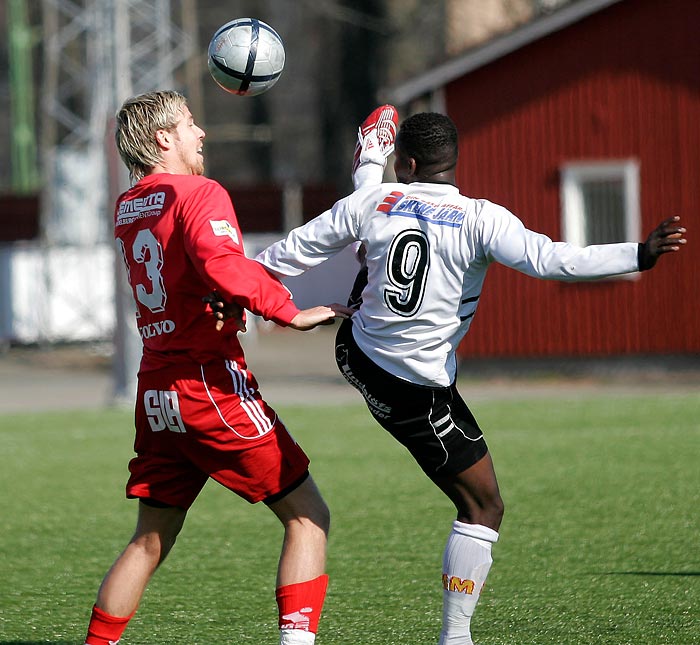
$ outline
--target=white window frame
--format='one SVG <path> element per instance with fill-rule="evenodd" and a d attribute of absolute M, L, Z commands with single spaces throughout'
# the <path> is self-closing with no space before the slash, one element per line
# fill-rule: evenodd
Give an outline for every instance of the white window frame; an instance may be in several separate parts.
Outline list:
<path fill-rule="evenodd" d="M 581 187 L 583 182 L 593 180 L 622 179 L 624 188 L 625 240 L 614 240 L 621 242 L 639 242 L 641 232 L 639 163 L 636 159 L 624 159 L 620 160 L 609 160 L 568 162 L 562 165 L 560 175 L 563 239 L 567 242 L 581 246 L 586 246 L 591 243 L 585 239 L 585 211 Z"/>

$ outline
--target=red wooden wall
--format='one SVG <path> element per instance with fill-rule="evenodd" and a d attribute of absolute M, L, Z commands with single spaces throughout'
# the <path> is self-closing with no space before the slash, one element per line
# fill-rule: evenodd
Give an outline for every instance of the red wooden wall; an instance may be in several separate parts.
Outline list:
<path fill-rule="evenodd" d="M 637 280 L 568 284 L 536 280 L 495 264 L 489 271 L 479 309 L 460 351 L 463 356 L 596 356 L 630 354 L 700 354 L 700 295 L 697 241 L 700 237 L 700 36 L 700 3 L 696 0 L 625 0 L 450 83 L 446 89 L 448 112 L 461 130 L 458 178 L 463 193 L 501 203 L 520 217 L 528 227 L 561 240 L 559 168 L 566 161 L 634 157 L 640 161 L 642 229 L 645 235 L 665 216 L 680 214 L 688 228 L 688 246 L 678 255 L 662 258 L 657 267 Z"/>

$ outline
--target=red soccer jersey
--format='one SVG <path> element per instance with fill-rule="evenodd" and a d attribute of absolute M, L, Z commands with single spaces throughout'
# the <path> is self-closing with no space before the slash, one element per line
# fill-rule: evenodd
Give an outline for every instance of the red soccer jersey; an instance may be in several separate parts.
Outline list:
<path fill-rule="evenodd" d="M 205 362 L 217 358 L 233 359 L 244 366 L 245 359 L 233 324 L 217 332 L 214 319 L 202 298 L 215 289 L 227 300 L 233 300 L 254 313 L 282 325 L 287 325 L 298 311 L 288 290 L 259 263 L 244 256 L 242 237 L 230 198 L 219 183 L 201 176 L 155 174 L 145 177 L 117 199 L 115 214 L 115 238 L 124 258 L 137 307 L 137 324 L 144 348 L 140 371 L 148 371 L 183 361 Z"/>

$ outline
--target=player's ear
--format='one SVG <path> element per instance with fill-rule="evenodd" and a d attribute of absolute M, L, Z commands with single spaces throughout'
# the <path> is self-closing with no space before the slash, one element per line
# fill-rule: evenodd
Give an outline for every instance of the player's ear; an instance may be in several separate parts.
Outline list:
<path fill-rule="evenodd" d="M 156 143 L 163 149 L 169 149 L 172 147 L 173 137 L 172 133 L 169 131 L 164 129 L 160 129 L 155 132 Z"/>

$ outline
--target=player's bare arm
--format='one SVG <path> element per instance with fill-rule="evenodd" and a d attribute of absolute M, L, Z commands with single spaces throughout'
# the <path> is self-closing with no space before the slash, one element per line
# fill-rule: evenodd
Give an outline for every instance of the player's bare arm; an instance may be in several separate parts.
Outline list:
<path fill-rule="evenodd" d="M 336 318 L 346 319 L 354 313 L 353 309 L 338 303 L 334 303 L 326 306 L 319 306 L 300 311 L 292 320 L 289 326 L 300 331 L 307 331 L 319 325 L 331 325 Z M 216 330 L 221 331 L 227 321 L 233 319 L 239 330 L 245 333 L 246 329 L 243 308 L 235 302 L 227 302 L 215 291 L 202 299 L 209 305 L 216 320 Z"/>
<path fill-rule="evenodd" d="M 652 231 L 644 243 L 640 244 L 639 253 L 639 267 L 640 271 L 647 270 L 653 268 L 660 256 L 666 253 L 675 252 L 679 251 L 688 241 L 683 237 L 687 229 L 680 225 L 680 216 L 674 216 L 663 221 Z"/>
<path fill-rule="evenodd" d="M 335 318 L 347 319 L 354 313 L 354 310 L 344 305 L 337 303 L 324 306 L 319 306 L 300 311 L 292 320 L 288 326 L 300 331 L 306 331 L 314 328 L 319 325 L 328 325 L 333 323 Z"/>

